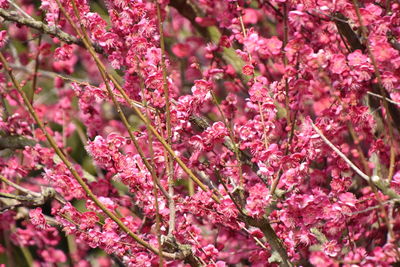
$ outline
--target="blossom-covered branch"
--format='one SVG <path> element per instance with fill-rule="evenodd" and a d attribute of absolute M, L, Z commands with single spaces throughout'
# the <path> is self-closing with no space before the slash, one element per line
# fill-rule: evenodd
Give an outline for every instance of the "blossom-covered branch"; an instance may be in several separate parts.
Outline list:
<path fill-rule="evenodd" d="M 115 264 L 130 266 L 279 266 L 395 266 L 400 260 L 400 220 L 398 203 L 400 199 L 400 92 L 400 6 L 393 1 L 379 2 L 348 0 L 334 1 L 139 0 L 78 1 L 74 0 L 0 1 L 0 71 L 0 209 L 0 264 L 24 266 L 41 265 L 111 266 Z"/>

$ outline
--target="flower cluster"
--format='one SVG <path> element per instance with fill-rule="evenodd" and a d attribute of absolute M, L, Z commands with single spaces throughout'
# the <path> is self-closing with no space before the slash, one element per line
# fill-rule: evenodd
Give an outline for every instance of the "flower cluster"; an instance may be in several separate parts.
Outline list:
<path fill-rule="evenodd" d="M 42 0 L 39 5 L 27 0 L 0 1 L 0 116 L 0 260 L 0 264 L 39 266 L 56 266 L 63 264 L 78 266 L 111 266 L 115 264 L 130 266 L 309 266 L 391 266 L 400 263 L 400 219 L 398 203 L 400 199 L 400 5 L 395 1 L 340 1 L 158 0 L 109 0 L 105 1 L 73 0 Z"/>

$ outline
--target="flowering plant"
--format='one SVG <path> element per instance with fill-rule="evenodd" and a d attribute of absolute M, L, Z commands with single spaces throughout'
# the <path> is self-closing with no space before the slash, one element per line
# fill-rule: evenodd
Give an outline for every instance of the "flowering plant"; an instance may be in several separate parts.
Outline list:
<path fill-rule="evenodd" d="M 0 139 L 0 262 L 12 266 L 276 266 L 391 266 L 400 262 L 399 242 L 400 238 L 400 153 L 400 4 L 394 1 L 218 0 L 112 0 L 98 1 L 76 0 L 0 0 L 0 98 L 1 102 Z"/>

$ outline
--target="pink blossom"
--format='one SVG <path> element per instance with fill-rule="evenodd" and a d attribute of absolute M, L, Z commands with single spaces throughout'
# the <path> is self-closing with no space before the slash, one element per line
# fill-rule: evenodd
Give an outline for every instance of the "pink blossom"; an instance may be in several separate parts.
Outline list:
<path fill-rule="evenodd" d="M 352 66 L 359 66 L 365 64 L 369 61 L 367 56 L 362 54 L 363 53 L 359 50 L 354 51 L 356 52 L 351 53 L 347 56 L 349 63 Z"/>
<path fill-rule="evenodd" d="M 62 263 L 66 261 L 66 256 L 62 250 L 51 248 L 47 248 L 49 249 L 44 250 L 40 253 L 41 257 L 48 263 Z"/>
<path fill-rule="evenodd" d="M 37 208 L 29 211 L 29 215 L 31 219 L 32 224 L 41 229 L 45 229 L 49 226 L 48 225 L 44 216 L 41 208 Z"/>
<path fill-rule="evenodd" d="M 6 44 L 8 40 L 7 31 L 3 30 L 1 31 L 0 32 L 0 48 L 1 48 Z"/>
<path fill-rule="evenodd" d="M 195 86 L 192 87 L 192 92 L 195 97 L 198 98 L 205 100 L 211 98 L 210 89 L 211 91 L 211 84 L 208 82 L 204 80 L 196 80 L 195 82 Z"/>
<path fill-rule="evenodd" d="M 67 45 L 67 44 L 60 47 L 55 50 L 55 56 L 56 60 L 58 60 L 63 61 L 68 60 L 72 57 L 73 47 L 72 45 Z"/>
<path fill-rule="evenodd" d="M 244 23 L 252 24 L 256 24 L 258 20 L 258 14 L 256 10 L 254 9 L 249 8 L 244 10 L 244 14 L 243 19 Z"/>
<path fill-rule="evenodd" d="M 245 65 L 242 69 L 243 73 L 246 75 L 250 76 L 254 75 L 254 67 L 250 65 Z"/>
<path fill-rule="evenodd" d="M 7 9 L 9 8 L 9 2 L 6 0 L 1 0 L 0 3 L 0 8 Z"/>
<path fill-rule="evenodd" d="M 196 16 L 195 20 L 197 23 L 203 27 L 206 27 L 211 26 L 215 24 L 215 20 L 213 18 L 197 17 Z"/>
<path fill-rule="evenodd" d="M 282 44 L 283 44 L 282 41 L 277 37 L 275 36 L 269 39 L 266 39 L 266 41 L 264 44 L 267 48 L 269 52 L 273 55 L 277 55 L 281 52 Z"/>
<path fill-rule="evenodd" d="M 249 189 L 249 197 L 247 198 L 246 209 L 247 210 L 248 210 L 250 215 L 255 217 L 259 217 L 263 216 L 265 212 L 265 208 L 271 200 L 271 196 L 268 189 L 264 186 L 260 184 L 257 184 Z"/>
<path fill-rule="evenodd" d="M 340 249 L 336 241 L 332 240 L 327 242 L 326 242 L 323 247 L 324 247 L 323 250 L 325 254 L 331 257 L 336 257 L 340 251 Z"/>
<path fill-rule="evenodd" d="M 334 55 L 331 60 L 331 64 L 332 64 L 331 68 L 330 68 L 333 73 L 340 74 L 346 70 L 346 63 L 345 56 L 343 55 Z"/>
<path fill-rule="evenodd" d="M 190 53 L 190 46 L 188 44 L 182 43 L 178 43 L 180 44 L 175 44 L 172 48 L 173 53 L 178 57 L 181 58 L 187 57 Z"/>
<path fill-rule="evenodd" d="M 59 14 L 58 15 L 59 9 L 56 1 L 50 0 L 43 0 L 45 1 L 41 1 L 41 5 L 40 8 L 45 11 L 46 11 L 46 20 L 49 24 L 54 26 L 56 24 Z"/>
<path fill-rule="evenodd" d="M 261 79 L 258 81 L 256 81 L 250 89 L 249 91 L 250 97 L 251 100 L 255 102 L 263 102 L 269 99 L 269 96 L 267 88 L 267 79 L 263 78 L 265 79 Z"/>
<path fill-rule="evenodd" d="M 391 187 L 397 192 L 399 193 L 400 191 L 400 172 L 396 172 L 392 179 L 391 183 Z"/>

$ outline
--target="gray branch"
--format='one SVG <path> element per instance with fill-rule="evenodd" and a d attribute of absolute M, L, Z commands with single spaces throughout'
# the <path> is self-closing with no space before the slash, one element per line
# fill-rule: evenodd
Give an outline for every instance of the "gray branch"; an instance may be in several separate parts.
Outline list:
<path fill-rule="evenodd" d="M 1 135 L 0 133 L 0 150 L 5 149 L 10 149 L 14 150 L 17 149 L 22 149 L 26 147 L 24 146 L 34 146 L 36 143 L 36 141 L 27 138 L 22 136 L 16 135 L 15 136 L 9 135 Z"/>
<path fill-rule="evenodd" d="M 85 48 L 84 43 L 80 39 L 61 30 L 55 26 L 50 26 L 40 21 L 33 19 L 21 16 L 18 12 L 14 11 L 9 11 L 0 8 L 0 16 L 5 20 L 17 23 L 37 30 L 41 32 L 58 38 L 66 43 L 71 44 L 75 44 Z M 93 45 L 97 53 L 103 54 L 104 52 L 102 48 L 97 44 L 93 44 Z"/>

